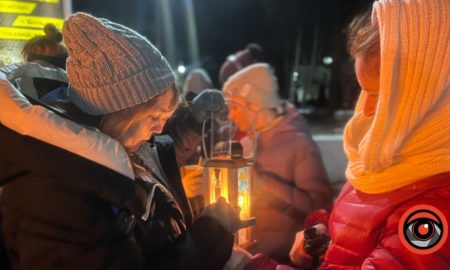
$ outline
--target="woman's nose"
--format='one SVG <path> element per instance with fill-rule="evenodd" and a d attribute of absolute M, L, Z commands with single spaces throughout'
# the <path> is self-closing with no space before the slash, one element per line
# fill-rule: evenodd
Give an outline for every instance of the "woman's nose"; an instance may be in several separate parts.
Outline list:
<path fill-rule="evenodd" d="M 160 134 L 161 133 L 163 129 L 163 125 L 162 125 L 159 123 L 155 125 L 152 128 L 152 133 L 156 134 Z"/>

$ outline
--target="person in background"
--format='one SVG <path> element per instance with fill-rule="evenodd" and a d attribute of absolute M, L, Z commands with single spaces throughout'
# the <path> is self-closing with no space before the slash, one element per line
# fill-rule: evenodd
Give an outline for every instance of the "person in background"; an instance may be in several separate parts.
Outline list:
<path fill-rule="evenodd" d="M 229 78 L 224 85 L 223 90 L 225 96 L 229 101 L 229 117 L 241 131 L 248 135 L 242 139 L 245 157 L 251 153 L 255 155 L 254 165 L 256 194 L 254 207 L 257 223 L 255 227 L 256 247 L 251 252 L 262 252 L 279 259 L 286 260 L 297 231 L 301 229 L 305 216 L 315 209 L 324 207 L 331 203 L 331 191 L 327 174 L 325 170 L 319 150 L 308 130 L 306 122 L 293 105 L 280 99 L 277 94 L 278 90 L 277 81 L 269 65 L 264 63 L 249 65 Z"/>
<path fill-rule="evenodd" d="M 57 29 L 55 25 L 49 23 L 44 26 L 44 36 L 38 36 L 34 37 L 26 42 L 22 51 L 22 55 L 25 63 L 29 62 L 33 62 L 38 63 L 44 66 L 53 66 L 65 69 L 66 60 L 68 56 L 67 50 L 62 43 L 62 33 Z"/>
<path fill-rule="evenodd" d="M 188 104 L 181 104 L 164 128 L 162 134 L 166 134 L 172 137 L 176 156 L 177 165 L 181 170 L 181 174 L 183 185 L 190 202 L 194 217 L 198 216 L 205 207 L 204 192 L 203 167 L 199 164 L 201 161 L 201 155 L 202 129 L 204 120 L 209 120 L 211 110 L 216 112 L 227 110 L 222 93 L 218 90 L 212 89 L 212 81 L 205 69 L 200 68 L 196 68 L 189 73 L 184 83 L 182 94 Z M 161 138 L 155 137 L 156 141 Z M 166 157 L 164 159 L 172 159 Z"/>
<path fill-rule="evenodd" d="M 182 94 L 187 101 L 190 102 L 199 94 L 204 90 L 214 88 L 210 77 L 204 69 L 200 68 L 196 68 L 191 71 L 188 75 L 183 85 Z"/>
<path fill-rule="evenodd" d="M 27 41 L 22 50 L 22 54 L 24 63 L 8 65 L 0 69 L 0 77 L 6 77 L 11 81 L 25 94 L 29 97 L 44 102 L 65 100 L 68 99 L 68 86 L 65 71 L 65 65 L 68 55 L 67 50 L 62 43 L 62 33 L 52 24 L 46 24 L 44 28 L 45 35 L 41 36 L 37 36 Z"/>
<path fill-rule="evenodd" d="M 450 2 L 437 0 L 420 1 L 380 0 L 374 2 L 372 12 L 356 17 L 349 28 L 349 50 L 355 61 L 355 72 L 362 90 L 353 115 L 344 130 L 344 148 L 349 161 L 346 172 L 348 180 L 337 199 L 328 221 L 318 221 L 315 225 L 325 226 L 331 239 L 319 269 L 450 269 L 450 239 L 446 237 L 450 212 L 450 127 L 446 124 L 450 118 Z M 252 258 L 246 269 L 275 269 L 277 265 L 262 258 Z M 302 261 L 301 253 L 305 245 L 300 239 L 307 233 L 298 233 L 296 244 L 292 249 L 291 256 L 297 264 Z M 407 219 L 416 210 L 416 214 Z"/>
<path fill-rule="evenodd" d="M 159 51 L 145 38 L 127 27 L 83 13 L 75 13 L 64 22 L 63 35 L 68 49 L 67 72 L 70 85 L 69 97 L 73 106 L 62 114 L 32 104 L 8 81 L 0 80 L 0 152 L 8 154 L 0 155 L 0 185 L 4 187 L 0 200 L 3 243 L 12 269 L 222 269 L 232 254 L 233 232 L 240 226 L 236 212 L 222 200 L 208 207 L 194 223 L 188 223 L 183 207 L 186 203 L 183 191 L 155 173 L 145 164 L 137 153 L 153 133 L 160 133 L 165 123 L 178 106 L 179 98 L 171 68 Z"/>
<path fill-rule="evenodd" d="M 219 79 L 221 86 L 226 82 L 228 78 L 238 71 L 244 68 L 249 65 L 263 61 L 263 51 L 260 45 L 256 43 L 251 43 L 246 46 L 246 48 L 228 56 L 225 62 L 221 66 L 219 74 Z"/>
<path fill-rule="evenodd" d="M 159 163 L 163 175 L 170 179 L 183 179 L 174 182 L 182 183 L 190 204 L 195 219 L 203 210 L 206 205 L 203 198 L 204 192 L 203 167 L 199 164 L 201 157 L 199 150 L 202 140 L 202 132 L 203 122 L 209 120 L 211 111 L 220 112 L 227 109 L 221 91 L 213 89 L 206 89 L 200 93 L 190 102 L 181 104 L 174 113 L 168 120 L 161 134 L 153 137 L 149 144 L 143 145 L 138 154 L 145 160 L 159 160 L 156 165 Z M 151 162 L 155 166 L 154 162 Z"/>
<path fill-rule="evenodd" d="M 240 70 L 254 63 L 263 62 L 264 58 L 262 49 L 260 45 L 256 43 L 251 43 L 246 46 L 246 48 L 228 56 L 226 60 L 222 65 L 219 72 L 219 79 L 220 85 L 224 85 L 228 78 Z M 238 129 L 234 133 L 234 140 L 240 140 L 246 135 Z"/>

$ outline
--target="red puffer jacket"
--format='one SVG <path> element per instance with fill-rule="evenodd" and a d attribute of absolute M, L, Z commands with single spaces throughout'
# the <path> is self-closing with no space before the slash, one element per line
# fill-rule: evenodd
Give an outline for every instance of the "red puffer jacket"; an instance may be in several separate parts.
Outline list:
<path fill-rule="evenodd" d="M 332 242 L 327 251 L 324 261 L 319 270 L 352 270 L 357 269 L 370 270 L 374 269 L 389 270 L 409 269 L 426 270 L 441 270 L 450 269 L 450 235 L 444 244 L 437 252 L 427 255 L 419 255 L 408 250 L 401 242 L 399 236 L 398 225 L 403 214 L 412 207 L 422 204 L 430 205 L 440 210 L 450 223 L 450 172 L 425 179 L 396 191 L 380 194 L 368 194 L 357 191 L 350 184 L 346 184 L 337 199 L 329 221 L 329 229 Z M 244 270 L 264 270 L 285 269 L 272 260 L 260 254 L 250 261 Z M 450 230 L 449 226 L 444 226 L 443 230 Z"/>
<path fill-rule="evenodd" d="M 337 200 L 329 221 L 329 228 L 332 242 L 325 256 L 325 260 L 319 269 L 388 269 L 392 270 L 399 269 L 450 269 L 450 242 L 449 238 L 441 249 L 431 255 L 418 255 L 404 247 L 399 238 L 398 225 L 403 214 L 412 207 L 421 204 L 427 204 L 440 210 L 445 217 L 450 221 L 450 172 L 431 177 L 393 192 L 381 194 L 367 194 L 357 191 L 348 184 L 344 187 Z M 443 230 L 449 230 L 448 226 Z"/>

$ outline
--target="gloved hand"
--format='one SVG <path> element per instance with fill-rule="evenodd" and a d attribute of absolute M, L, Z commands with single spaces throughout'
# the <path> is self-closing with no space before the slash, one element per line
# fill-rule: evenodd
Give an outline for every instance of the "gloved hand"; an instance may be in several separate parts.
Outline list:
<path fill-rule="evenodd" d="M 203 91 L 198 95 L 194 98 L 190 106 L 191 108 L 194 119 L 199 123 L 201 123 L 205 120 L 208 120 L 212 112 L 217 113 L 222 113 L 227 111 L 227 108 L 222 92 L 218 90 L 214 89 L 208 89 Z"/>
<path fill-rule="evenodd" d="M 235 209 L 228 203 L 226 201 L 223 197 L 219 197 L 219 199 L 215 203 L 208 205 L 202 213 L 201 216 L 210 216 L 218 220 L 221 225 L 227 230 L 232 233 L 233 233 L 240 229 L 255 225 L 256 221 L 254 217 L 246 220 L 241 220 L 239 216 L 239 209 Z"/>

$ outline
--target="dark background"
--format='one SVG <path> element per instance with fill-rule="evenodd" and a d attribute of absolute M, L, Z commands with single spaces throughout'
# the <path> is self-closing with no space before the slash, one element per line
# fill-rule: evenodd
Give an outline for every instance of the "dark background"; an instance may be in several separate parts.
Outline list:
<path fill-rule="evenodd" d="M 345 27 L 357 13 L 367 9 L 371 6 L 372 0 L 216 0 L 193 0 L 197 29 L 200 63 L 190 63 L 189 58 L 184 8 L 181 0 L 73 0 L 73 11 L 84 11 L 99 17 L 104 17 L 132 28 L 144 35 L 165 53 L 161 15 L 159 7 L 161 1 L 169 1 L 171 6 L 175 36 L 176 51 L 175 60 L 171 63 L 174 68 L 180 64 L 201 66 L 207 70 L 218 88 L 218 73 L 220 66 L 228 55 L 242 49 L 250 42 L 257 42 L 263 48 L 267 61 L 274 66 L 280 83 L 282 96 L 287 97 L 289 93 L 290 78 L 293 65 L 296 45 L 300 33 L 301 41 L 300 64 L 308 65 L 315 61 L 320 64 L 324 56 L 331 56 L 334 60 L 330 67 L 332 72 L 331 87 L 331 98 L 322 105 L 331 110 L 343 108 L 351 108 L 359 90 L 354 78 L 353 65 L 345 49 Z M 316 46 L 314 40 L 314 32 L 318 32 Z M 316 58 L 312 60 L 313 50 L 317 51 Z"/>

